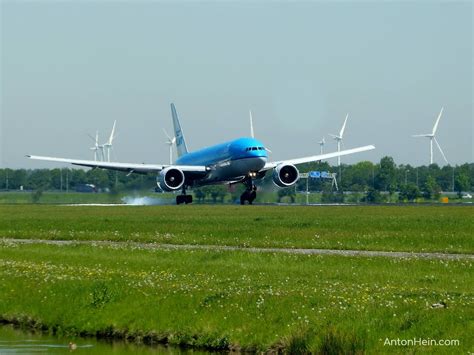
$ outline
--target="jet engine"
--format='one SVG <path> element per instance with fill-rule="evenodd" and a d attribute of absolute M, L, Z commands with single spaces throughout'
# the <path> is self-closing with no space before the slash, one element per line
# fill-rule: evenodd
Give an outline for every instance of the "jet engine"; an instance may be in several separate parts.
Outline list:
<path fill-rule="evenodd" d="M 298 181 L 299 177 L 299 172 L 297 168 L 293 165 L 289 164 L 285 165 L 281 164 L 275 167 L 273 171 L 273 181 L 277 186 L 282 187 L 288 187 L 294 184 Z"/>
<path fill-rule="evenodd" d="M 183 172 L 179 169 L 171 167 L 167 167 L 160 172 L 157 178 L 157 181 L 161 189 L 168 192 L 180 189 L 183 185 L 185 181 L 185 177 Z"/>

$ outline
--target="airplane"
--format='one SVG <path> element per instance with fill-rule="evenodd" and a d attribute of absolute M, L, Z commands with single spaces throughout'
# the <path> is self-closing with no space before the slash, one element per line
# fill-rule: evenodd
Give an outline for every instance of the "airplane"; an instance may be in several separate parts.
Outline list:
<path fill-rule="evenodd" d="M 211 184 L 229 184 L 243 183 L 246 188 L 240 198 L 240 204 L 252 204 L 256 197 L 256 187 L 254 182 L 263 178 L 271 170 L 274 184 L 282 188 L 294 185 L 299 179 L 300 175 L 296 165 L 367 151 L 375 149 L 374 145 L 369 145 L 337 152 L 315 155 L 294 159 L 275 161 L 269 161 L 267 151 L 263 143 L 254 137 L 252 119 L 251 120 L 251 137 L 244 137 L 198 150 L 193 152 L 189 152 L 175 106 L 171 102 L 171 111 L 176 140 L 175 142 L 178 158 L 174 164 L 149 164 L 108 162 L 29 155 L 26 156 L 31 159 L 67 163 L 80 166 L 105 169 L 144 174 L 151 173 L 157 173 L 157 184 L 163 191 L 170 192 L 181 190 L 181 194 L 176 197 L 176 204 L 187 204 L 192 203 L 192 195 L 186 194 L 186 189 Z"/>

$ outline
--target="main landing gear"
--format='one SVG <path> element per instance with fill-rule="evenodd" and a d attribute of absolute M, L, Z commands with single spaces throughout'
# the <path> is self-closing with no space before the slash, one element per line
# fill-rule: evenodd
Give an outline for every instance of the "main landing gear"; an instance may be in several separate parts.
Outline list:
<path fill-rule="evenodd" d="M 188 204 L 192 203 L 193 197 L 192 199 L 192 195 L 187 195 L 186 192 L 184 185 L 182 189 L 182 194 L 177 196 L 176 199 L 176 204 L 179 205 L 185 203 L 183 204 Z"/>
<path fill-rule="evenodd" d="M 249 179 L 244 182 L 246 189 L 242 194 L 240 197 L 240 205 L 244 205 L 246 200 L 251 205 L 255 199 L 256 197 L 256 193 L 257 187 L 253 184 L 251 179 Z"/>

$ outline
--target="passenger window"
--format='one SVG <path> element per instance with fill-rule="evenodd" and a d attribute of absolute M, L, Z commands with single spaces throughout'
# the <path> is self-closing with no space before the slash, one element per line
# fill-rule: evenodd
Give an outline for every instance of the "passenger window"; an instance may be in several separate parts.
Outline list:
<path fill-rule="evenodd" d="M 252 150 L 257 150 L 257 147 L 252 147 Z"/>

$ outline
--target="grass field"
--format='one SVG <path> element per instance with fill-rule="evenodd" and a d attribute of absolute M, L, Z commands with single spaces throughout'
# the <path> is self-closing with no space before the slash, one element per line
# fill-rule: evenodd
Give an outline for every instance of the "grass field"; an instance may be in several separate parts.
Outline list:
<path fill-rule="evenodd" d="M 294 248 L 321 248 L 421 252 L 473 253 L 474 208 L 470 206 L 327 206 L 321 207 L 291 206 L 156 206 L 90 207 L 20 205 L 16 206 L 0 206 L 0 237 L 78 240 L 104 240 L 156 242 L 160 243 L 221 245 Z"/>
<path fill-rule="evenodd" d="M 155 200 L 161 200 L 161 204 L 175 204 L 176 193 L 156 193 L 149 190 L 142 190 L 140 191 L 123 191 L 115 194 L 109 193 L 88 193 L 49 191 L 43 192 L 37 201 L 33 201 L 34 191 L 0 191 L 0 204 L 29 204 L 33 202 L 41 204 L 90 204 L 97 203 L 108 204 L 113 203 L 120 204 L 135 197 L 146 197 Z M 278 197 L 276 191 L 259 191 L 256 202 L 260 204 L 272 204 L 278 202 Z M 474 199 L 459 199 L 455 193 L 445 193 L 443 196 L 449 197 L 449 203 L 473 203 Z M 345 199 L 345 203 L 358 203 L 364 194 L 363 192 L 346 194 Z M 322 195 L 320 192 L 313 192 L 308 195 L 308 203 L 311 204 L 321 203 Z M 306 193 L 299 192 L 294 197 L 294 204 L 306 204 Z M 229 204 L 239 204 L 239 199 L 232 200 L 231 194 L 227 194 L 222 203 Z M 425 203 L 440 203 L 439 199 L 431 200 L 422 199 L 418 202 Z M 291 203 L 291 199 L 286 196 L 281 199 L 281 203 Z M 396 194 L 390 198 L 392 202 L 397 202 L 398 198 Z M 211 203 L 212 199 L 207 195 L 206 203 Z M 199 202 L 195 197 L 195 203 Z"/>
<path fill-rule="evenodd" d="M 452 260 L 398 259 L 379 257 L 318 256 L 207 250 L 150 250 L 126 243 L 118 245 L 70 245 L 18 244 L 4 238 L 133 241 L 273 247 L 303 247 L 381 250 L 430 251 L 473 253 L 473 209 L 468 207 L 357 207 L 195 206 L 111 207 L 31 206 L 0 206 L 0 272 L 0 321 L 17 323 L 61 334 L 127 338 L 147 342 L 157 341 L 216 349 L 281 350 L 291 353 L 310 351 L 318 353 L 399 353 L 416 352 L 465 353 L 474 350 L 474 273 L 471 259 Z M 385 339 L 457 339 L 461 343 L 455 347 L 384 346 Z M 433 308 L 431 304 L 444 302 L 447 308 Z"/>

